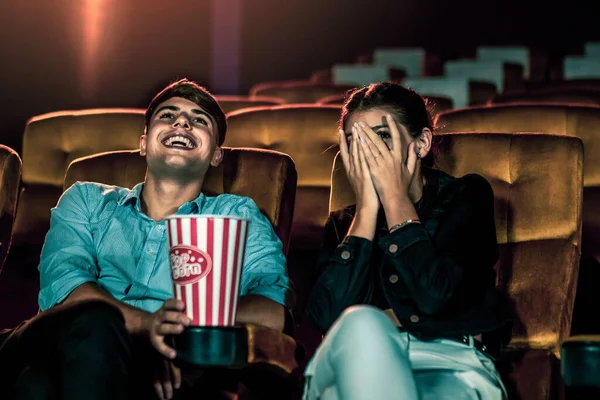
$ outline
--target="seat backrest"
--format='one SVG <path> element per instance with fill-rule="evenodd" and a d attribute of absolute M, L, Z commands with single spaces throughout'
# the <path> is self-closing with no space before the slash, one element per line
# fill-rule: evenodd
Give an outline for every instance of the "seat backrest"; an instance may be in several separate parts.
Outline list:
<path fill-rule="evenodd" d="M 522 103 L 520 104 L 502 104 L 447 111 L 438 115 L 437 122 L 440 132 L 496 132 L 503 133 L 526 132 L 541 132 L 555 134 L 562 134 L 579 137 L 583 141 L 585 148 L 585 186 L 600 186 L 600 107 L 588 105 L 572 104 L 538 104 Z"/>
<path fill-rule="evenodd" d="M 566 89 L 542 89 L 527 91 L 523 91 L 504 93 L 497 96 L 490 102 L 493 104 L 518 103 L 528 102 L 531 103 L 573 103 L 595 105 L 600 105 L 600 90 Z"/>
<path fill-rule="evenodd" d="M 373 64 L 400 68 L 404 70 L 407 76 L 412 77 L 420 77 L 424 75 L 425 69 L 426 51 L 422 48 L 377 48 L 373 53 Z"/>
<path fill-rule="evenodd" d="M 219 95 L 215 97 L 225 114 L 245 108 L 261 106 L 266 106 L 284 104 L 283 100 L 275 97 L 259 96 L 253 97 L 247 96 L 225 95 Z"/>
<path fill-rule="evenodd" d="M 530 75 L 531 66 L 530 63 L 530 51 L 527 47 L 521 46 L 479 46 L 477 49 L 477 59 L 483 61 L 501 61 L 515 63 L 522 65 L 523 68 L 524 75 L 527 79 Z"/>
<path fill-rule="evenodd" d="M 225 148 L 223 162 L 217 167 L 210 168 L 205 178 L 202 190 L 206 195 L 233 194 L 252 198 L 262 212 L 271 222 L 277 235 L 282 241 L 286 255 L 288 246 L 293 215 L 297 176 L 293 160 L 288 156 L 279 152 L 253 149 Z M 78 181 L 90 181 L 130 188 L 144 180 L 146 169 L 146 159 L 141 157 L 138 150 L 133 151 L 119 151 L 103 153 L 78 159 L 71 163 L 64 179 L 64 189 Z"/>
<path fill-rule="evenodd" d="M 491 61 L 471 60 L 449 60 L 444 65 L 444 76 L 465 77 L 479 81 L 494 83 L 499 93 L 509 86 L 507 79 L 511 74 L 510 70 L 514 70 L 513 74 L 522 81 L 523 67 L 518 64 L 509 63 L 502 61 Z"/>
<path fill-rule="evenodd" d="M 424 96 L 434 107 L 434 113 L 438 114 L 437 113 L 452 109 L 453 109 L 453 104 L 452 99 L 448 97 L 438 96 Z M 333 95 L 331 96 L 327 96 L 317 101 L 317 104 L 330 105 L 342 105 L 344 101 L 345 97 L 344 95 Z"/>
<path fill-rule="evenodd" d="M 102 152 L 116 150 L 130 150 L 139 148 L 139 140 L 144 131 L 144 110 L 140 109 L 92 109 L 76 111 L 63 111 L 41 115 L 31 118 L 26 125 L 23 140 L 23 173 L 22 178 L 25 186 L 21 195 L 14 227 L 14 246 L 33 246 L 30 252 L 39 254 L 39 250 L 49 226 L 50 209 L 55 206 L 60 196 L 65 173 L 70 162 L 81 157 Z"/>
<path fill-rule="evenodd" d="M 440 77 L 412 78 L 408 77 L 403 80 L 402 84 L 407 87 L 411 88 L 423 96 L 446 97 L 451 99 L 454 107 L 459 108 L 466 107 L 473 104 L 483 104 L 494 97 L 497 93 L 496 87 L 493 83 L 487 82 L 476 81 L 466 77 Z"/>
<path fill-rule="evenodd" d="M 355 87 L 350 85 L 340 85 L 325 83 L 317 83 L 309 81 L 285 81 L 281 82 L 268 82 L 258 84 L 251 88 L 250 93 L 251 96 L 271 96 L 283 99 L 285 103 L 289 104 L 296 103 L 314 103 L 319 99 L 329 95 L 338 94 L 342 94 Z"/>
<path fill-rule="evenodd" d="M 22 168 L 21 159 L 15 151 L 6 146 L 0 145 L 0 273 L 2 269 L 11 244 L 12 232 L 16 213 Z"/>
<path fill-rule="evenodd" d="M 389 66 L 383 65 L 357 64 L 337 64 L 332 67 L 332 79 L 335 84 L 345 84 L 357 86 L 365 86 L 375 82 L 389 81 L 391 78 Z"/>
<path fill-rule="evenodd" d="M 600 78 L 600 58 L 596 57 L 582 57 L 566 56 L 563 61 L 563 75 L 564 79 L 584 79 L 591 78 L 596 79 Z"/>
<path fill-rule="evenodd" d="M 279 151 L 290 155 L 294 160 L 298 174 L 298 185 L 294 227 L 294 243 L 309 247 L 318 246 L 322 238 L 321 234 L 326 218 L 330 187 L 330 175 L 331 167 L 337 148 L 337 123 L 340 116 L 340 107 L 331 105 L 326 106 L 312 105 L 285 105 L 241 110 L 228 115 L 228 131 L 225 144 L 234 147 L 252 147 Z"/>
<path fill-rule="evenodd" d="M 438 168 L 456 177 L 475 172 L 485 177 L 492 185 L 495 197 L 495 221 L 501 256 L 497 266 L 498 276 L 497 285 L 513 302 L 515 319 L 512 346 L 517 347 L 554 349 L 569 334 L 579 262 L 581 231 L 583 166 L 583 146 L 581 140 L 575 137 L 541 134 L 456 133 L 438 135 L 435 140 L 440 142 L 437 164 Z M 354 203 L 354 196 L 349 185 L 339 155 L 332 171 L 332 192 L 330 207 L 332 211 Z"/>
<path fill-rule="evenodd" d="M 37 116 L 29 120 L 25 129 L 23 141 L 23 181 L 27 184 L 43 184 L 61 187 L 67 167 L 74 159 L 96 153 L 117 150 L 130 150 L 139 148 L 139 140 L 144 131 L 144 109 L 91 109 L 78 111 L 64 111 Z"/>
<path fill-rule="evenodd" d="M 582 249 L 585 254 L 600 263 L 600 188 L 600 106 L 573 104 L 548 104 L 514 103 L 493 105 L 445 112 L 438 116 L 437 122 L 442 132 L 481 131 L 509 133 L 514 132 L 542 132 L 556 134 L 564 134 L 578 137 L 583 141 L 585 150 L 584 163 L 583 236 Z"/>

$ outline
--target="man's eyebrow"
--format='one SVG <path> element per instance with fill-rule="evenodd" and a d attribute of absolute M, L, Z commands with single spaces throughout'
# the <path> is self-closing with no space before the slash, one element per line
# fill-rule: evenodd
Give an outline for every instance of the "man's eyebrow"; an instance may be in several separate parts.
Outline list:
<path fill-rule="evenodd" d="M 180 108 L 176 106 L 168 105 L 160 108 L 156 111 L 155 115 L 158 115 L 161 111 L 165 110 L 176 111 L 180 111 Z M 211 115 L 205 111 L 200 109 L 193 109 L 190 111 L 194 114 L 199 115 L 203 115 L 209 118 L 210 120 L 211 116 Z"/>
<path fill-rule="evenodd" d="M 173 106 L 167 105 L 169 106 L 164 106 L 158 109 L 155 114 L 159 114 L 161 111 L 165 110 L 178 111 L 180 110 L 179 107 Z"/>
<path fill-rule="evenodd" d="M 203 110 L 199 109 L 192 109 L 191 112 L 198 115 L 203 115 L 210 118 L 212 116 L 209 113 Z"/>

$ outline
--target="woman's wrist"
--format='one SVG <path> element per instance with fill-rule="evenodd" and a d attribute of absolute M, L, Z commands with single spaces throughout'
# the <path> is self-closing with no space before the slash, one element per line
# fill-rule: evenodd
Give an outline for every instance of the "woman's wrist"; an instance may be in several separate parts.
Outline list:
<path fill-rule="evenodd" d="M 387 202 L 383 205 L 386 217 L 388 227 L 392 227 L 403 223 L 408 220 L 415 220 L 419 218 L 415 208 L 413 204 L 409 198 L 404 198 L 400 197 L 392 201 Z"/>
<path fill-rule="evenodd" d="M 372 208 L 364 208 L 358 209 L 358 207 L 355 216 L 351 226 L 348 232 L 348 236 L 354 236 L 363 238 L 372 241 L 375 235 L 376 226 L 377 218 L 377 209 L 373 210 Z"/>

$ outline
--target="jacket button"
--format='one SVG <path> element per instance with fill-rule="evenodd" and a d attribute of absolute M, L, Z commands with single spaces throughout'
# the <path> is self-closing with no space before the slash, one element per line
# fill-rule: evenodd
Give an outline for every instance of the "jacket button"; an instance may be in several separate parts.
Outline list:
<path fill-rule="evenodd" d="M 392 253 L 396 253 L 398 250 L 398 246 L 395 244 L 391 244 L 388 248 L 389 252 Z"/>
<path fill-rule="evenodd" d="M 346 250 L 341 253 L 341 257 L 343 260 L 347 260 L 349 259 L 351 255 L 349 251 Z"/>
<path fill-rule="evenodd" d="M 399 279 L 397 275 L 393 274 L 391 276 L 390 274 L 389 280 L 392 284 L 397 283 Z"/>
<path fill-rule="evenodd" d="M 413 323 L 418 323 L 420 320 L 419 316 L 415 314 L 414 314 L 410 316 L 410 321 Z"/>

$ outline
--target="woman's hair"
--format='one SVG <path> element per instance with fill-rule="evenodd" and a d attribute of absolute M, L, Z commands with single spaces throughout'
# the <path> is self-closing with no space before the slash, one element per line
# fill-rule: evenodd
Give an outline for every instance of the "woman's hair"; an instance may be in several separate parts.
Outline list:
<path fill-rule="evenodd" d="M 151 119 L 158 105 L 174 97 L 180 97 L 190 101 L 202 108 L 213 118 L 216 125 L 216 129 L 218 134 L 218 145 L 220 146 L 224 143 L 227 126 L 225 114 L 216 100 L 206 89 L 194 82 L 184 79 L 172 83 L 165 88 L 153 98 L 145 113 L 145 125 L 147 130 Z"/>
<path fill-rule="evenodd" d="M 349 91 L 344 102 L 339 123 L 340 129 L 344 129 L 346 123 L 351 114 L 355 112 L 363 112 L 374 108 L 383 109 L 390 112 L 399 123 L 406 127 L 411 137 L 418 137 L 424 128 L 430 129 L 433 133 L 435 129 L 432 116 L 433 106 L 430 102 L 411 89 L 406 88 L 394 82 L 382 82 Z M 423 165 L 433 167 L 435 163 L 434 148 L 435 141 L 432 139 L 432 147 L 426 157 L 422 159 Z"/>

